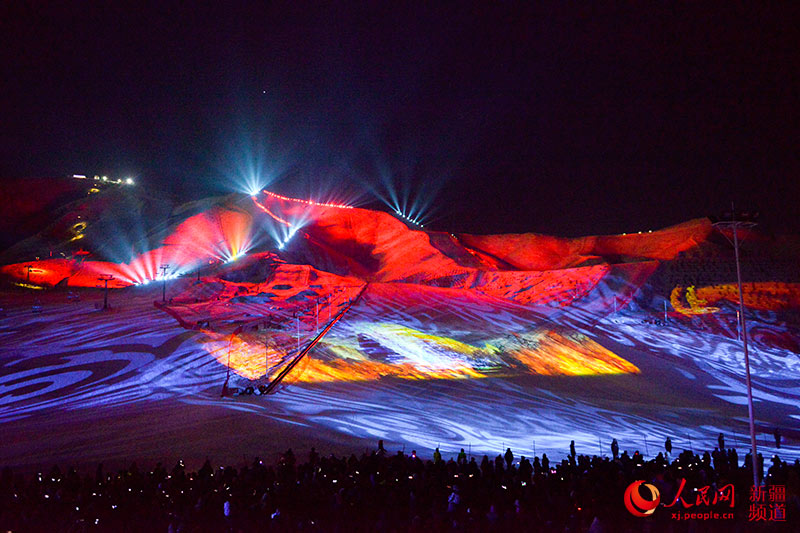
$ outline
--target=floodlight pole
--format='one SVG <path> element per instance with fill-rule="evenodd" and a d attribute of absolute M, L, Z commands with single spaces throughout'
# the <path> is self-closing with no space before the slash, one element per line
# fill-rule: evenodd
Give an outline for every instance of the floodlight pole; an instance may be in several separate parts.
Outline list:
<path fill-rule="evenodd" d="M 755 430 L 753 400 L 751 382 L 751 375 L 747 339 L 747 335 L 746 320 L 744 311 L 742 283 L 739 252 L 739 245 L 737 227 L 752 227 L 756 223 L 745 221 L 736 221 L 736 216 L 732 204 L 731 217 L 731 221 L 721 221 L 714 225 L 718 227 L 731 228 L 733 235 L 733 243 L 735 254 L 739 302 L 739 310 L 746 376 L 746 384 L 748 403 L 749 424 L 751 443 L 752 468 L 753 482 L 754 486 L 759 486 L 757 444 Z"/>
<path fill-rule="evenodd" d="M 162 287 L 162 302 L 165 302 L 166 282 L 166 272 L 170 265 L 168 264 L 163 264 L 159 267 L 162 271 L 162 278 L 163 282 Z"/>

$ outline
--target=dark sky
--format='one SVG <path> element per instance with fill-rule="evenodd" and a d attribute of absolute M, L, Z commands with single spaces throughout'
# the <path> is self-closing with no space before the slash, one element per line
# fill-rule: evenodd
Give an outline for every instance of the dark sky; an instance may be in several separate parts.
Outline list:
<path fill-rule="evenodd" d="M 732 201 L 761 211 L 765 227 L 800 232 L 796 206 L 800 197 L 800 107 L 798 13 L 785 2 L 772 7 L 764 3 L 643 7 L 609 10 L 536 6 L 515 2 L 433 3 L 354 7 L 352 1 L 317 7 L 297 2 L 248 4 L 225 2 L 211 9 L 159 2 L 143 8 L 137 4 L 65 2 L 4 2 L 0 10 L 0 178 L 104 173 L 115 176 L 134 175 L 149 186 L 170 188 L 188 196 L 216 193 L 231 185 L 231 177 L 253 168 L 282 179 L 272 188 L 292 194 L 389 180 L 420 204 L 429 204 L 433 228 L 478 233 L 531 231 L 567 235 L 647 230 L 719 212 Z"/>

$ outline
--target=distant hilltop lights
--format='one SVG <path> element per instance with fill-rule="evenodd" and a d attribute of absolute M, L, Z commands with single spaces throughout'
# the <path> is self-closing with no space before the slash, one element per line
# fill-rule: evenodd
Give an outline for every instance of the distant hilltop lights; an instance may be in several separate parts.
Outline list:
<path fill-rule="evenodd" d="M 257 206 L 269 214 L 279 222 L 291 228 L 292 224 L 272 212 L 265 206 L 259 203 L 256 198 L 259 192 L 269 197 L 280 200 L 299 203 L 311 206 L 348 209 L 352 209 L 353 206 L 343 204 L 327 203 L 288 197 L 274 193 L 265 189 L 258 191 L 254 191 L 251 195 Z M 424 229 L 425 225 L 419 219 L 408 216 L 398 209 L 394 209 L 395 213 L 403 219 Z M 282 242 L 279 247 L 282 248 L 289 241 L 286 238 L 286 242 Z M 296 228 L 291 234 L 289 238 L 296 232 Z"/>
<path fill-rule="evenodd" d="M 123 185 L 135 185 L 135 181 L 129 177 L 123 179 L 121 178 L 114 179 L 107 176 L 94 175 L 93 180 L 104 183 Z M 73 174 L 71 178 L 78 179 L 88 179 L 87 175 L 79 174 Z"/>
<path fill-rule="evenodd" d="M 352 209 L 352 206 L 341 204 L 327 203 L 317 202 L 310 200 L 306 200 L 288 197 L 276 194 L 265 189 L 261 191 L 263 193 L 271 197 L 281 200 L 301 203 L 312 206 L 325 207 L 339 208 L 348 209 Z"/>

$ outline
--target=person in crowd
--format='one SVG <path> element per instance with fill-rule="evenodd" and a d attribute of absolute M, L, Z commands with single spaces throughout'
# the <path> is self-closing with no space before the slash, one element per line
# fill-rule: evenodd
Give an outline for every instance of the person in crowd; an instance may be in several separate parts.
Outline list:
<path fill-rule="evenodd" d="M 461 501 L 458 485 L 454 485 L 450 494 L 448 498 L 448 507 L 447 512 L 452 515 L 453 515 L 458 511 Z"/>
<path fill-rule="evenodd" d="M 464 448 L 461 448 L 459 453 L 457 457 L 457 462 L 460 466 L 467 463 L 467 456 L 465 451 Z"/>

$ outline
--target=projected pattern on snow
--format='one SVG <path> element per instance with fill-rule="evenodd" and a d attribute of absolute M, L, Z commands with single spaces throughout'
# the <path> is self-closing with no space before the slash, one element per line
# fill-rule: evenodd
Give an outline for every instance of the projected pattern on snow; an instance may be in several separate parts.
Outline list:
<path fill-rule="evenodd" d="M 676 284 L 656 282 L 662 264 L 706 241 L 711 230 L 707 221 L 695 221 L 650 234 L 562 239 L 533 235 L 483 237 L 416 231 L 387 213 L 302 203 L 266 194 L 256 200 L 300 228 L 278 256 L 252 247 L 249 254 L 223 266 L 224 251 L 245 250 L 250 238 L 220 249 L 216 244 L 235 240 L 214 225 L 237 227 L 236 235 L 254 235 L 276 222 L 261 208 L 235 210 L 233 220 L 208 214 L 183 220 L 166 247 L 191 249 L 221 265 L 198 280 L 187 278 L 170 282 L 169 316 L 151 308 L 159 288 L 125 288 L 122 315 L 71 311 L 73 304 L 54 306 L 38 315 L 16 310 L 1 323 L 0 338 L 7 347 L 0 372 L 0 420 L 13 420 L 51 409 L 93 409 L 173 398 L 190 405 L 232 407 L 240 412 L 359 437 L 380 437 L 429 449 L 441 442 L 451 447 L 473 443 L 475 449 L 498 450 L 503 444 L 526 450 L 533 434 L 540 449 L 563 448 L 565 427 L 579 446 L 596 448 L 598 435 L 646 446 L 641 435 L 713 440 L 718 432 L 733 425 L 745 426 L 744 386 L 735 310 L 723 293 L 730 280 L 695 286 L 695 303 L 719 309 L 713 313 L 687 316 L 671 306 L 668 322 L 656 326 Z M 800 330 L 786 310 L 796 313 L 796 299 L 765 287 L 779 298 L 763 307 L 756 297 L 748 311 L 754 387 L 760 430 L 800 420 L 800 384 L 797 379 Z M 228 361 L 242 386 L 275 374 L 298 350 L 302 346 L 369 282 L 364 294 L 287 378 L 291 393 L 274 395 L 269 402 L 219 399 Z M 178 228 L 202 228 L 203 240 Z M 432 378 L 504 378 L 500 379 L 431 380 Z M 17 279 L 24 280 L 28 272 L 18 269 Z"/>
<path fill-rule="evenodd" d="M 684 315 L 694 315 L 716 313 L 721 309 L 713 306 L 722 300 L 738 304 L 738 288 L 736 284 L 724 284 L 697 288 L 692 286 L 684 288 L 679 286 L 674 288 L 670 296 L 671 304 L 675 310 Z M 792 283 L 755 282 L 743 284 L 743 296 L 744 304 L 751 309 L 776 311 L 781 310 L 788 310 L 800 308 L 800 284 Z M 686 299 L 686 304 L 682 300 L 682 295 Z"/>
<path fill-rule="evenodd" d="M 407 378 L 468 378 L 529 373 L 544 375 L 591 375 L 639 372 L 638 368 L 592 339 L 592 331 L 579 323 L 574 328 L 552 327 L 559 315 L 605 314 L 625 307 L 658 266 L 654 260 L 616 266 L 605 264 L 576 266 L 596 258 L 594 252 L 640 255 L 645 259 L 669 258 L 707 236 L 711 228 L 704 222 L 683 225 L 654 234 L 578 239 L 571 242 L 546 237 L 511 236 L 510 253 L 504 252 L 501 237 L 444 236 L 414 230 L 392 217 L 343 206 L 295 200 L 266 192 L 253 202 L 277 222 L 289 226 L 303 226 L 302 239 L 288 251 L 290 260 L 327 265 L 330 269 L 373 281 L 362 302 L 317 345 L 291 378 L 296 382 L 376 379 L 387 376 Z M 238 284 L 236 299 L 224 299 L 224 316 L 269 317 L 265 320 L 248 319 L 257 326 L 224 337 L 217 328 L 203 328 L 210 340 L 207 349 L 245 380 L 263 380 L 275 375 L 315 335 L 330 299 L 325 290 L 312 289 L 308 276 L 327 276 L 325 287 L 353 284 L 353 279 L 336 280 L 332 274 L 308 267 L 301 276 L 284 264 L 272 272 L 274 286 Z M 244 298 L 267 293 L 269 303 L 244 305 Z M 524 247 L 528 238 L 550 250 L 543 255 Z M 175 317 L 198 313 L 196 309 L 171 307 Z M 483 242 L 491 252 L 469 248 L 460 241 Z M 518 270 L 526 265 L 540 267 L 548 265 L 562 267 L 556 270 Z M 208 317 L 214 316 L 219 303 L 212 302 L 203 309 Z M 501 301 L 524 305 L 505 310 Z"/>
<path fill-rule="evenodd" d="M 240 265 L 239 270 L 257 269 L 264 282 L 207 280 L 177 296 L 165 309 L 187 328 L 203 330 L 207 350 L 245 380 L 267 380 L 292 359 L 343 306 L 342 294 L 350 297 L 367 281 L 374 282 L 363 299 L 316 347 L 291 378 L 296 381 L 362 380 L 390 376 L 409 378 L 478 377 L 531 373 L 543 375 L 577 375 L 635 373 L 640 369 L 592 339 L 590 331 L 554 326 L 555 318 L 565 311 L 603 315 L 626 306 L 659 265 L 654 259 L 667 260 L 707 239 L 712 227 L 705 221 L 690 222 L 654 233 L 568 239 L 535 235 L 477 236 L 418 231 L 390 215 L 337 204 L 299 200 L 265 191 L 251 197 L 254 209 L 215 207 L 184 219 L 157 249 L 144 253 L 125 264 L 91 261 L 51 260 L 3 267 L 5 273 L 37 283 L 95 286 L 100 275 L 114 275 L 113 287 L 145 283 L 159 278 L 159 265 L 170 264 L 169 278 L 205 265 L 239 260 L 254 244 L 256 231 L 272 233 L 281 249 L 288 243 L 287 264 L 272 255 L 257 254 Z M 688 316 L 718 312 L 715 302 L 733 299 L 735 286 L 725 285 L 673 289 L 669 298 L 675 311 Z M 790 309 L 798 305 L 797 285 L 761 283 L 746 287 L 746 304 L 756 309 Z M 598 260 L 607 254 L 638 257 L 638 261 L 614 266 Z M 772 332 L 765 336 L 781 340 L 786 332 Z M 520 305 L 513 309 L 501 309 L 510 301 Z"/>
<path fill-rule="evenodd" d="M 368 288 L 360 301 L 313 350 L 304 366 L 292 375 L 295 381 L 324 381 L 376 379 L 388 376 L 417 379 L 500 376 L 527 373 L 546 375 L 583 375 L 639 372 L 637 368 L 577 331 L 564 331 L 531 327 L 534 315 L 480 295 L 472 296 L 451 290 L 386 284 L 373 284 Z M 243 377 L 256 380 L 264 376 L 267 362 L 272 376 L 307 343 L 316 331 L 315 313 L 306 314 L 300 322 L 294 316 L 295 312 L 272 305 L 260 312 L 270 315 L 271 324 L 256 320 L 253 327 L 237 331 L 230 339 L 212 331 L 205 331 L 212 340 L 207 347 L 225 365 L 229 357 L 232 370 Z M 330 314 L 324 302 L 318 309 L 324 323 Z M 299 342 L 296 325 L 301 324 Z M 228 311 L 237 304 L 227 304 Z M 429 333 L 433 328 L 442 334 Z"/>

